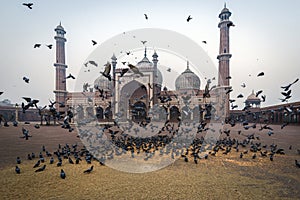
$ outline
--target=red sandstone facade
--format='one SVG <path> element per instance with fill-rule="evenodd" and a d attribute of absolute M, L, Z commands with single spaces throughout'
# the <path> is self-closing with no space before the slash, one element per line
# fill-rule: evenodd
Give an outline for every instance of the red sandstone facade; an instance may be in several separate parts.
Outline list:
<path fill-rule="evenodd" d="M 56 102 L 65 104 L 66 98 L 67 98 L 66 81 L 66 70 L 67 66 L 65 63 L 65 46 L 66 38 L 64 37 L 65 31 L 63 27 L 62 27 L 60 23 L 55 29 L 56 35 L 54 38 L 56 41 L 56 63 L 54 63 L 54 65 L 56 69 L 55 88 L 54 92 L 55 94 L 55 100 Z M 58 112 L 63 113 L 67 112 L 65 107 L 59 107 L 59 104 L 56 104 L 56 108 Z"/>

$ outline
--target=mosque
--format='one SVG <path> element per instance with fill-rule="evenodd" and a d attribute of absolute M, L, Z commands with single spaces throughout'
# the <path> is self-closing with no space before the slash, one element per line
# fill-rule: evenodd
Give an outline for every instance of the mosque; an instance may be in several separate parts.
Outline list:
<path fill-rule="evenodd" d="M 107 123 L 111 123 L 117 120 L 121 121 L 128 119 L 138 122 L 151 118 L 152 122 L 156 120 L 163 122 L 167 120 L 171 121 L 186 120 L 199 121 L 205 119 L 209 116 L 209 112 L 214 113 L 215 117 L 222 116 L 229 120 L 234 119 L 240 121 L 248 120 L 253 122 L 266 121 L 273 124 L 291 123 L 296 124 L 300 124 L 300 101 L 296 102 L 274 105 L 273 106 L 261 107 L 261 100 L 252 92 L 245 101 L 245 106 L 250 107 L 249 110 L 230 110 L 229 103 L 230 93 L 223 92 L 231 89 L 229 75 L 230 77 L 230 60 L 231 56 L 229 46 L 229 30 L 233 23 L 229 20 L 231 13 L 225 5 L 219 16 L 220 21 L 218 27 L 220 30 L 220 37 L 219 54 L 216 58 L 219 60 L 218 73 L 218 85 L 211 91 L 209 96 L 205 95 L 205 89 L 201 89 L 201 84 L 204 88 L 208 83 L 202 83 L 199 78 L 190 68 L 188 62 L 179 76 L 176 78 L 174 91 L 167 90 L 166 88 L 162 87 L 163 79 L 162 73 L 157 67 L 159 55 L 155 52 L 151 55 L 147 55 L 146 48 L 143 59 L 134 64 L 144 76 L 135 75 L 130 69 L 122 78 L 121 76 L 122 68 L 117 68 L 118 61 L 115 55 L 111 56 L 112 74 L 112 81 L 101 75 L 94 81 L 94 87 L 92 91 L 85 88 L 81 91 L 72 92 L 67 90 L 65 78 L 67 67 L 65 57 L 66 32 L 60 23 L 55 29 L 56 51 L 56 60 L 54 64 L 55 70 L 55 101 L 62 104 L 55 104 L 57 111 L 63 114 L 71 108 L 80 119 L 92 119 L 96 116 L 99 122 Z M 5 100 L 0 103 L 0 120 L 5 121 L 41 121 L 38 109 L 28 109 L 24 114 L 21 108 Z"/>
<path fill-rule="evenodd" d="M 65 59 L 65 46 L 66 40 L 65 36 L 66 32 L 60 23 L 55 29 L 56 34 L 55 38 L 56 42 L 56 61 L 54 64 L 56 71 L 56 81 L 54 93 L 56 102 L 63 102 L 67 107 L 61 107 L 57 106 L 57 110 L 62 113 L 66 112 L 68 108 L 76 109 L 79 118 L 83 119 L 94 116 L 101 122 L 110 122 L 117 118 L 121 119 L 130 119 L 137 122 L 145 120 L 151 115 L 151 120 L 164 120 L 177 121 L 180 116 L 182 120 L 194 120 L 198 121 L 205 118 L 210 110 L 218 116 L 223 116 L 227 117 L 229 113 L 229 94 L 225 94 L 225 89 L 230 89 L 229 76 L 229 66 L 231 56 L 229 46 L 229 30 L 233 23 L 229 20 L 231 13 L 225 5 L 219 15 L 220 21 L 218 25 L 220 32 L 220 45 L 219 54 L 216 58 L 219 60 L 218 77 L 218 84 L 216 88 L 210 92 L 209 98 L 204 95 L 205 91 L 201 89 L 201 82 L 199 77 L 190 69 L 188 60 L 183 72 L 176 78 L 175 85 L 175 91 L 170 91 L 162 87 L 163 77 L 157 66 L 159 56 L 155 51 L 152 56 L 152 61 L 148 57 L 146 47 L 144 57 L 135 65 L 144 76 L 139 76 L 130 70 L 123 76 L 120 75 L 122 68 L 117 68 L 117 58 L 113 54 L 111 58 L 112 74 L 111 72 L 112 82 L 101 74 L 94 82 L 94 91 L 90 90 L 72 92 L 66 91 L 66 81 L 65 81 L 67 65 Z M 207 109 L 207 107 L 212 105 L 212 102 L 216 105 L 212 108 Z"/>

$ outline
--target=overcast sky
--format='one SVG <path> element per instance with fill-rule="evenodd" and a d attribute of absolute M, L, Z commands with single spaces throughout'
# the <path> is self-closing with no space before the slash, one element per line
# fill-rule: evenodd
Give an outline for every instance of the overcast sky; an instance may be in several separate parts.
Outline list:
<path fill-rule="evenodd" d="M 49 99 L 53 99 L 55 69 L 53 65 L 55 58 L 55 47 L 50 51 L 44 44 L 55 44 L 54 37 L 54 28 L 61 22 L 67 33 L 66 54 L 68 68 L 67 73 L 78 75 L 85 60 L 98 46 L 92 46 L 91 39 L 96 40 L 100 45 L 114 36 L 131 30 L 145 28 L 159 28 L 171 30 L 182 34 L 198 43 L 208 55 L 217 68 L 218 64 L 217 56 L 219 45 L 218 15 L 224 6 L 224 1 L 220 0 L 155 1 L 135 0 L 107 1 L 94 0 L 87 1 L 67 0 L 63 1 L 57 0 L 32 1 L 34 5 L 32 11 L 22 5 L 23 1 L 12 0 L 1 3 L 0 12 L 0 63 L 1 71 L 0 80 L 1 86 L 0 90 L 5 93 L 0 96 L 0 100 L 7 99 L 20 103 L 22 96 L 27 96 L 42 100 L 41 104 L 47 104 Z M 262 89 L 268 100 L 262 106 L 277 104 L 280 103 L 281 91 L 280 86 L 285 85 L 300 77 L 300 61 L 299 57 L 300 47 L 300 14 L 299 10 L 300 1 L 296 0 L 275 1 L 271 0 L 253 0 L 249 1 L 231 0 L 227 2 L 227 7 L 232 13 L 231 19 L 236 26 L 230 29 L 230 44 L 232 56 L 230 63 L 230 69 L 232 78 L 231 83 L 234 90 L 232 99 L 241 93 L 245 96 L 249 95 L 253 89 L 257 91 Z M 292 87 L 292 95 L 291 102 L 300 101 L 300 81 Z M 257 79 L 256 75 L 261 71 L 265 71 L 265 76 Z M 30 78 L 30 83 L 26 84 L 22 79 L 23 75 Z M 68 89 L 73 90 L 74 82 L 68 80 Z M 36 42 L 44 45 L 38 49 L 32 48 Z M 185 20 L 189 14 L 193 18 L 188 24 Z M 145 20 L 144 13 L 148 14 L 149 20 Z M 246 84 L 246 88 L 241 87 L 242 82 Z M 201 89 L 205 86 L 202 79 Z M 208 44 L 201 43 L 204 39 Z M 183 64 L 182 71 L 187 67 Z M 240 106 L 244 99 L 239 102 Z"/>

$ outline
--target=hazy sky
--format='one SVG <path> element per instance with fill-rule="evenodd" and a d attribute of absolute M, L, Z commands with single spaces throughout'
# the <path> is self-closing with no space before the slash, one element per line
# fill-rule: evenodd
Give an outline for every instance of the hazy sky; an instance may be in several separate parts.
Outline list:
<path fill-rule="evenodd" d="M 32 11 L 22 5 L 23 1 L 12 1 L 1 2 L 0 13 L 0 61 L 1 71 L 0 80 L 1 86 L 0 90 L 5 92 L 0 96 L 0 100 L 8 98 L 14 103 L 22 101 L 21 96 L 27 96 L 40 99 L 42 104 L 47 104 L 49 98 L 53 99 L 55 69 L 53 65 L 55 58 L 55 47 L 50 51 L 44 44 L 55 44 L 54 37 L 54 28 L 61 22 L 67 33 L 66 54 L 68 68 L 66 73 L 78 74 L 84 61 L 97 47 L 91 44 L 92 38 L 100 44 L 114 36 L 124 32 L 142 28 L 161 28 L 175 31 L 188 37 L 199 44 L 211 59 L 215 66 L 219 66 L 217 58 L 219 43 L 218 15 L 224 6 L 224 0 L 153 1 L 133 0 L 109 1 L 99 1 L 55 0 L 33 1 L 34 5 Z M 285 85 L 300 77 L 300 61 L 299 57 L 300 47 L 300 14 L 299 10 L 300 1 L 296 0 L 275 1 L 271 0 L 253 0 L 249 1 L 239 0 L 227 0 L 227 7 L 232 13 L 231 19 L 236 26 L 230 29 L 230 41 L 232 57 L 230 63 L 233 90 L 232 99 L 241 93 L 248 97 L 252 89 L 256 91 L 262 89 L 268 100 L 262 106 L 280 103 L 281 91 L 280 86 Z M 300 100 L 300 82 L 292 86 L 292 95 L 291 102 Z M 36 42 L 44 45 L 39 50 L 32 47 Z M 23 75 L 30 78 L 30 83 L 26 84 L 22 79 Z M 265 71 L 265 76 L 260 78 L 255 77 L 261 71 Z M 68 80 L 68 87 L 71 91 L 75 83 Z M 189 14 L 193 18 L 188 24 L 185 20 Z M 145 20 L 144 13 L 148 14 L 150 20 Z M 246 88 L 240 86 L 244 81 Z M 207 41 L 206 45 L 202 43 L 203 39 Z M 182 72 L 187 67 L 183 65 Z M 201 87 L 205 87 L 203 81 Z M 239 104 L 244 101 L 240 100 Z"/>

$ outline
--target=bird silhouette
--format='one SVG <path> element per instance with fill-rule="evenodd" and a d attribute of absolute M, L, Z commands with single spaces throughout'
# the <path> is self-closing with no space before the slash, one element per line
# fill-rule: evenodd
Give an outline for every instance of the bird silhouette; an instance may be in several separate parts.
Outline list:
<path fill-rule="evenodd" d="M 207 44 L 207 41 L 202 41 L 202 43 Z"/>
<path fill-rule="evenodd" d="M 287 122 L 281 125 L 281 129 L 282 129 L 288 125 L 290 123 Z"/>
<path fill-rule="evenodd" d="M 88 63 L 95 66 L 96 67 L 98 67 L 98 65 L 95 61 L 91 60 L 89 61 L 88 62 Z"/>
<path fill-rule="evenodd" d="M 299 81 L 299 78 L 298 78 L 293 82 L 291 83 L 286 86 L 281 86 L 282 89 L 284 89 L 284 91 L 288 91 L 291 86 Z"/>
<path fill-rule="evenodd" d="M 50 49 L 52 49 L 53 45 L 51 44 L 47 45 L 46 46 Z"/>
<path fill-rule="evenodd" d="M 260 90 L 258 92 L 257 91 L 255 96 L 257 97 L 264 91 Z"/>
<path fill-rule="evenodd" d="M 92 41 L 92 44 L 93 46 L 97 44 L 98 43 L 94 40 L 90 40 Z"/>
<path fill-rule="evenodd" d="M 241 152 L 240 154 L 240 158 L 243 158 L 243 153 Z"/>
<path fill-rule="evenodd" d="M 126 69 L 122 69 L 120 73 L 120 77 L 123 77 L 125 73 L 127 73 L 129 70 L 129 68 L 124 68 Z"/>
<path fill-rule="evenodd" d="M 25 140 L 26 140 L 30 139 L 28 138 L 33 136 L 29 135 L 29 131 L 27 129 L 23 128 L 22 129 L 23 136 L 19 138 L 25 138 Z"/>
<path fill-rule="evenodd" d="M 17 164 L 21 164 L 21 160 L 20 157 L 17 157 L 16 160 Z"/>
<path fill-rule="evenodd" d="M 110 73 L 111 69 L 111 65 L 110 62 L 108 62 L 104 65 L 105 67 L 104 72 L 99 72 L 110 81 L 111 81 L 111 77 Z"/>
<path fill-rule="evenodd" d="M 225 94 L 228 94 L 234 90 L 231 88 L 227 90 Z"/>
<path fill-rule="evenodd" d="M 27 83 L 29 83 L 29 78 L 25 77 L 23 77 L 23 80 Z"/>
<path fill-rule="evenodd" d="M 20 174 L 21 171 L 19 167 L 17 165 L 15 168 L 15 172 L 18 174 Z"/>
<path fill-rule="evenodd" d="M 230 21 L 227 25 L 227 27 L 234 26 L 232 27 L 236 26 L 231 22 Z"/>
<path fill-rule="evenodd" d="M 190 14 L 186 20 L 187 20 L 188 23 L 192 18 Z"/>
<path fill-rule="evenodd" d="M 66 178 L 66 175 L 63 169 L 61 169 L 60 176 L 63 180 L 64 179 Z"/>
<path fill-rule="evenodd" d="M 21 4 L 29 8 L 30 9 L 32 9 L 33 3 L 23 3 Z"/>
<path fill-rule="evenodd" d="M 39 159 L 33 167 L 34 168 L 36 168 L 40 166 L 40 162 L 41 162 Z"/>
<path fill-rule="evenodd" d="M 91 166 L 91 167 L 84 171 L 84 173 L 91 173 L 93 170 L 93 166 Z"/>
<path fill-rule="evenodd" d="M 145 45 L 145 43 L 148 41 L 141 41 L 142 44 Z"/>
<path fill-rule="evenodd" d="M 131 64 L 128 64 L 128 66 L 132 71 L 133 73 L 138 74 L 142 76 L 143 76 L 145 75 L 141 72 L 139 70 L 137 67 Z"/>
<path fill-rule="evenodd" d="M 70 78 L 75 79 L 75 78 L 71 73 L 64 79 L 69 79 Z"/>
<path fill-rule="evenodd" d="M 229 99 L 229 102 L 232 103 L 236 101 L 235 99 Z"/>
<path fill-rule="evenodd" d="M 148 15 L 146 14 L 144 14 L 145 19 L 148 20 Z"/>
<path fill-rule="evenodd" d="M 261 98 L 262 98 L 262 102 L 265 102 L 266 100 L 266 95 L 262 95 Z"/>
<path fill-rule="evenodd" d="M 40 48 L 41 44 L 37 43 L 38 44 L 34 44 L 34 48 Z"/>
<path fill-rule="evenodd" d="M 34 171 L 36 172 L 41 172 L 45 170 L 46 166 L 47 165 L 43 165 L 42 167 L 37 169 L 37 170 Z"/>
<path fill-rule="evenodd" d="M 286 97 L 290 96 L 291 94 L 291 90 L 286 91 L 288 92 L 281 92 L 282 95 Z"/>
<path fill-rule="evenodd" d="M 270 156 L 270 161 L 273 161 L 274 160 L 273 155 L 272 153 Z"/>
<path fill-rule="evenodd" d="M 260 72 L 257 76 L 257 77 L 264 76 L 264 72 Z"/>
<path fill-rule="evenodd" d="M 233 105 L 232 103 L 231 108 L 232 110 L 239 107 L 237 106 L 239 105 Z"/>
<path fill-rule="evenodd" d="M 72 161 L 71 157 L 69 157 L 68 160 L 70 164 L 74 164 L 73 159 Z"/>
<path fill-rule="evenodd" d="M 238 98 L 242 98 L 245 97 L 241 94 L 240 94 L 236 97 Z"/>

